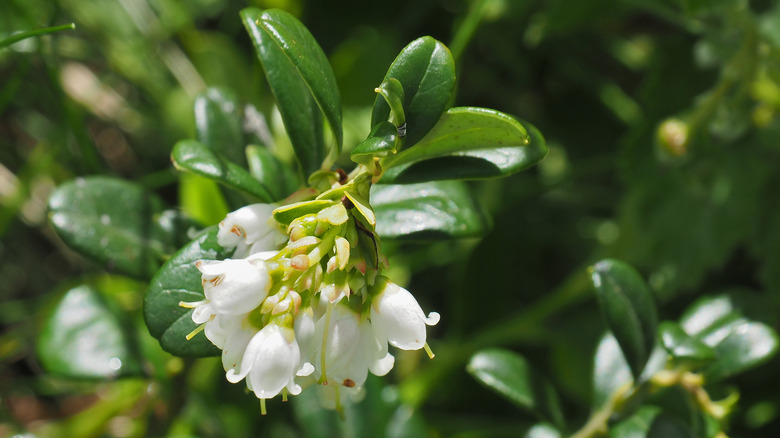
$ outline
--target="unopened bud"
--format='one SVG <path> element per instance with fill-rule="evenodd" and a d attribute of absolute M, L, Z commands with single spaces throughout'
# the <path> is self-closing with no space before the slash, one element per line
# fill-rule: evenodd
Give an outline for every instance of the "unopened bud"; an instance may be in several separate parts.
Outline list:
<path fill-rule="evenodd" d="M 308 269 L 309 265 L 309 257 L 304 254 L 300 254 L 295 256 L 291 259 L 291 268 L 301 271 Z"/>
<path fill-rule="evenodd" d="M 674 118 L 666 120 L 659 125 L 657 132 L 657 139 L 662 150 L 676 157 L 680 157 L 686 154 L 689 141 L 689 128 L 687 123 L 679 119 Z"/>

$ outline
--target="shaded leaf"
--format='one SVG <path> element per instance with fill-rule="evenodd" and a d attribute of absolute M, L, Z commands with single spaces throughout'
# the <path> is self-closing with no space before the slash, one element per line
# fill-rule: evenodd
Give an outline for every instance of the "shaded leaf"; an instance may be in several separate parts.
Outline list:
<path fill-rule="evenodd" d="M 389 122 L 381 122 L 374 127 L 366 139 L 355 147 L 351 152 L 351 157 L 354 162 L 368 165 L 372 161 L 373 157 L 383 157 L 396 152 L 400 147 L 402 143 L 398 130 L 395 125 Z"/>
<path fill-rule="evenodd" d="M 655 344 L 657 321 L 657 313 L 653 298 L 646 284 L 639 274 L 629 264 L 616 260 L 609 259 L 598 262 L 590 268 L 591 277 L 602 312 L 607 325 L 614 335 L 630 366 L 634 377 L 639 376 L 644 368 Z"/>
<path fill-rule="evenodd" d="M 383 238 L 432 240 L 439 239 L 482 236 L 490 227 L 489 220 L 474 199 L 465 183 L 458 181 L 442 181 L 408 185 L 373 185 L 371 191 L 371 202 L 377 218 L 377 233 Z"/>
<path fill-rule="evenodd" d="M 248 193 L 256 197 L 263 202 L 270 202 L 274 200 L 267 188 L 255 179 L 243 168 L 227 160 L 219 153 L 194 140 L 182 140 L 175 145 L 172 154 L 173 163 L 177 169 L 191 172 L 217 181 L 230 188 Z"/>
<path fill-rule="evenodd" d="M 518 406 L 560 426 L 564 424 L 562 413 L 557 396 L 551 384 L 535 370 L 531 366 L 523 356 L 508 350 L 498 349 L 487 349 L 479 352 L 472 356 L 467 367 L 468 372 L 481 383 L 508 399 Z"/>
<path fill-rule="evenodd" d="M 280 200 L 289 195 L 296 190 L 300 183 L 294 171 L 287 165 L 279 160 L 271 151 L 264 147 L 255 145 L 251 145 L 246 148 L 247 158 L 251 175 L 270 191 L 275 201 Z"/>
<path fill-rule="evenodd" d="M 337 153 L 343 141 L 341 121 L 341 100 L 333 71 L 324 53 L 311 34 L 295 17 L 281 10 L 262 10 L 251 7 L 241 10 L 242 20 L 254 45 L 270 86 L 274 94 L 288 134 L 306 176 L 320 168 L 328 153 L 322 137 L 322 113 L 327 120 L 336 139 Z"/>
<path fill-rule="evenodd" d="M 469 107 L 459 107 L 448 110 L 434 128 L 416 145 L 385 159 L 382 163 L 385 170 L 380 183 L 409 183 L 447 179 L 475 179 L 508 176 L 540 162 L 547 154 L 547 145 L 538 130 L 526 122 L 521 122 L 510 116 L 494 110 Z"/>
<path fill-rule="evenodd" d="M 245 143 L 238 101 L 234 95 L 228 91 L 215 88 L 210 88 L 197 96 L 194 103 L 194 109 L 197 140 L 210 149 L 223 155 L 232 162 L 243 166 L 247 163 L 244 151 Z"/>
<path fill-rule="evenodd" d="M 219 350 L 201 333 L 188 341 L 185 337 L 196 328 L 191 317 L 193 310 L 178 306 L 180 302 L 197 302 L 205 298 L 201 282 L 201 275 L 195 264 L 199 260 L 221 260 L 230 256 L 233 251 L 227 251 L 217 243 L 217 228 L 212 228 L 202 233 L 168 260 L 152 279 L 144 301 L 144 318 L 151 334 L 160 341 L 162 348 L 172 354 L 180 356 L 211 356 L 219 354 Z"/>
<path fill-rule="evenodd" d="M 157 221 L 164 210 L 162 201 L 156 196 L 148 192 L 140 185 L 114 178 L 98 176 L 78 179 L 61 185 L 52 194 L 49 200 L 49 219 L 55 230 L 70 247 L 110 269 L 141 278 L 148 278 L 158 269 L 165 254 L 175 250 L 173 243 L 176 239 L 168 233 Z"/>
<path fill-rule="evenodd" d="M 454 61 L 450 52 L 442 43 L 429 36 L 424 36 L 413 41 L 403 49 L 391 65 L 383 81 L 385 84 L 392 78 L 397 79 L 403 87 L 403 105 L 406 121 L 406 145 L 413 146 L 435 125 L 449 104 L 455 84 L 455 70 Z M 377 95 L 373 107 L 371 127 L 388 120 L 391 110 L 384 97 Z"/>
<path fill-rule="evenodd" d="M 118 312 L 110 309 L 102 294 L 89 285 L 83 284 L 69 289 L 57 302 L 46 316 L 37 344 L 38 356 L 44 368 L 50 372 L 70 377 L 85 378 L 109 378 L 140 373 L 140 367 L 130 340 Z"/>

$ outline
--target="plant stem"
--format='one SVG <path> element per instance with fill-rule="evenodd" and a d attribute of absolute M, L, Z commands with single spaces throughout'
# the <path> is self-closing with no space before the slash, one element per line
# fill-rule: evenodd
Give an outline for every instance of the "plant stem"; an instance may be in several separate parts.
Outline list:
<path fill-rule="evenodd" d="M 64 30 L 75 29 L 75 23 L 70 23 L 68 24 L 62 25 L 40 29 L 17 33 L 10 36 L 4 39 L 0 40 L 0 49 L 1 49 L 22 40 L 32 37 L 48 34 Z"/>

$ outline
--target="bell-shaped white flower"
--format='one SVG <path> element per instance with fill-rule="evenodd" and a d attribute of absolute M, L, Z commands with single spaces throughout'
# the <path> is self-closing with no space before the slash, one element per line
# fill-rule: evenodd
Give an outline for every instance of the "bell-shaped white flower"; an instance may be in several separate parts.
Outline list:
<path fill-rule="evenodd" d="M 246 348 L 239 366 L 228 370 L 226 376 L 231 383 L 236 383 L 245 378 L 248 388 L 253 391 L 258 398 L 263 399 L 273 398 L 285 388 L 292 396 L 301 393 L 301 387 L 295 383 L 295 378 L 300 368 L 301 362 L 299 346 L 294 337 L 292 329 L 282 327 L 273 323 L 269 323 L 253 336 Z"/>
<path fill-rule="evenodd" d="M 191 319 L 196 323 L 204 323 L 217 314 L 238 315 L 246 313 L 259 306 L 266 297 L 271 286 L 271 279 L 265 264 L 260 258 L 252 258 L 248 259 L 228 259 L 221 261 L 199 261 L 196 265 L 202 274 L 202 282 L 205 296 L 205 300 L 198 303 L 190 303 L 196 306 Z"/>
<path fill-rule="evenodd" d="M 323 316 L 316 323 L 315 333 L 311 360 L 318 368 L 318 375 L 324 375 L 327 381 L 348 387 L 354 387 L 362 385 L 366 379 L 368 370 L 377 375 L 384 375 L 391 369 L 394 363 L 394 357 L 387 352 L 386 343 L 384 348 L 377 338 L 369 322 L 344 305 L 334 304 L 330 310 L 331 314 Z M 325 349 L 324 356 L 322 352 L 323 344 Z"/>
<path fill-rule="evenodd" d="M 271 214 L 276 207 L 272 204 L 251 204 L 228 214 L 224 220 L 220 222 L 217 237 L 219 244 L 225 248 L 236 248 L 233 257 L 240 258 L 263 251 L 276 250 L 284 241 L 286 237 L 276 226 Z"/>
<path fill-rule="evenodd" d="M 438 313 L 432 312 L 426 317 L 418 303 L 408 291 L 384 278 L 385 282 L 384 290 L 372 298 L 370 314 L 371 322 L 379 341 L 386 341 L 396 347 L 407 350 L 415 350 L 423 348 L 426 343 L 426 325 L 431 326 L 437 324 L 440 318 Z"/>

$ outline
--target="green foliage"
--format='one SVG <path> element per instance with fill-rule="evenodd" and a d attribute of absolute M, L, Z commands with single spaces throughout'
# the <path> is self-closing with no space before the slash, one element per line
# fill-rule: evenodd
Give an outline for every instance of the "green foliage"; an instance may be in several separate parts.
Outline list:
<path fill-rule="evenodd" d="M 265 71 L 266 77 L 275 97 L 289 136 L 306 176 L 321 168 L 329 150 L 322 137 L 321 114 L 325 115 L 336 140 L 336 154 L 340 150 L 343 139 L 340 96 L 332 70 L 324 53 L 311 34 L 296 18 L 281 10 L 262 11 L 256 8 L 248 8 L 241 11 L 241 16 Z"/>
<path fill-rule="evenodd" d="M 158 339 L 163 349 L 178 356 L 208 356 L 218 354 L 219 350 L 202 335 L 187 339 L 188 335 L 196 329 L 191 317 L 192 309 L 181 307 L 180 302 L 197 302 L 205 299 L 196 262 L 200 260 L 219 260 L 229 257 L 230 253 L 217 244 L 216 234 L 217 230 L 212 227 L 183 247 L 167 261 L 152 279 L 144 301 L 144 317 L 151 334 Z"/>
<path fill-rule="evenodd" d="M 608 326 L 614 335 L 631 368 L 633 374 L 635 378 L 641 374 L 655 344 L 655 336 L 657 324 L 657 313 L 653 299 L 644 281 L 633 268 L 620 261 L 607 259 L 599 262 L 590 269 L 592 280 L 600 306 Z"/>
<path fill-rule="evenodd" d="M 780 198 L 777 193 L 780 128 L 780 7 L 767 1 L 519 2 L 493 0 L 351 4 L 349 9 L 311 0 L 239 2 L 232 0 L 97 2 L 86 0 L 9 0 L 0 9 L 0 370 L 3 376 L 0 435 L 73 436 L 202 436 L 207 437 L 294 436 L 679 437 L 772 436 L 780 420 L 776 377 L 780 299 Z M 269 416 L 260 417 L 255 396 L 227 382 L 215 348 L 192 323 L 191 310 L 178 304 L 204 299 L 197 261 L 231 257 L 217 242 L 215 225 L 230 211 L 251 202 L 285 203 L 274 215 L 284 227 L 303 214 L 342 204 L 363 224 L 376 223 L 376 234 L 360 231 L 353 254 L 377 255 L 381 245 L 393 277 L 413 291 L 423 308 L 441 312 L 443 322 L 428 334 L 433 361 L 394 350 L 396 365 L 389 377 L 368 379 L 363 401 L 345 405 L 341 416 L 323 408 L 314 387 L 284 403 L 269 400 Z M 368 169 L 367 192 L 329 190 L 356 170 Z M 366 256 L 375 267 L 386 261 Z"/>

